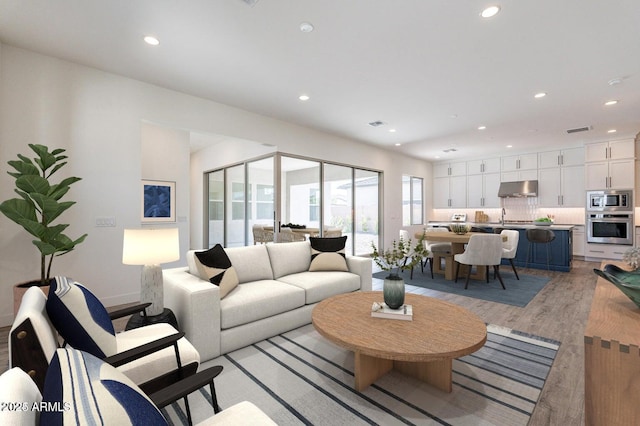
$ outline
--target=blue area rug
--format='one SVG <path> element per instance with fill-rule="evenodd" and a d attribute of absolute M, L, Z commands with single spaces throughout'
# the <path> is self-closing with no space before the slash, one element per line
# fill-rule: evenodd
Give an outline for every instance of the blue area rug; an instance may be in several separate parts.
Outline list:
<path fill-rule="evenodd" d="M 427 266 L 423 274 L 419 269 L 414 270 L 413 279 L 410 279 L 410 271 L 404 271 L 402 275 L 406 284 L 433 290 L 516 306 L 525 307 L 549 281 L 549 278 L 523 274 L 519 272 L 520 280 L 517 280 L 514 274 L 504 268 L 500 268 L 500 272 L 507 290 L 502 289 L 499 280 L 493 280 L 493 272 L 491 268 L 489 282 L 470 279 L 468 289 L 464 289 L 466 277 L 459 277 L 457 282 L 445 280 L 443 275 L 435 274 L 433 280 Z M 384 279 L 389 273 L 385 271 L 373 273 L 373 278 Z"/>

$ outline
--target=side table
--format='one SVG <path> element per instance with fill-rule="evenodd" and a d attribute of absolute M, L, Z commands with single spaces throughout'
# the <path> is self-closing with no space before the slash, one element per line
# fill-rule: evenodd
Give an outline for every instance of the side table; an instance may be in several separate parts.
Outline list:
<path fill-rule="evenodd" d="M 174 313 L 168 308 L 164 308 L 163 312 L 161 314 L 152 316 L 148 315 L 142 315 L 142 313 L 136 313 L 131 316 L 126 325 L 125 330 L 128 330 L 152 324 L 159 323 L 168 323 L 173 326 L 176 330 L 180 331 L 177 320 Z"/>

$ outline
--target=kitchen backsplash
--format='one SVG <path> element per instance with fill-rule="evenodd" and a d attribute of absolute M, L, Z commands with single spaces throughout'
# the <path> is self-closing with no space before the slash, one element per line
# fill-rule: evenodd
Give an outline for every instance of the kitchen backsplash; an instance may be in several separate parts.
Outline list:
<path fill-rule="evenodd" d="M 504 218 L 506 222 L 513 221 L 532 221 L 540 217 L 554 216 L 553 217 L 556 224 L 569 224 L 576 225 L 585 223 L 585 208 L 542 208 L 537 206 L 537 197 L 529 197 L 527 198 L 504 198 L 502 201 L 506 213 Z M 464 209 L 434 209 L 430 221 L 450 221 L 453 214 L 464 213 L 467 215 L 467 221 L 473 223 L 476 211 L 483 211 L 488 217 L 488 222 L 499 222 L 501 219 L 501 208 L 468 209 Z"/>

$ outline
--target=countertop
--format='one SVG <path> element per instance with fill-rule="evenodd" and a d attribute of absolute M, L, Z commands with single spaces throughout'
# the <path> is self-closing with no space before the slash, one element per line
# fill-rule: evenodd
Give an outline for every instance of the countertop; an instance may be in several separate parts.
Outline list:
<path fill-rule="evenodd" d="M 444 226 L 457 223 L 458 224 L 464 224 L 480 228 L 484 227 L 493 228 L 516 229 L 529 229 L 536 228 L 558 230 L 570 230 L 578 225 L 568 224 L 555 224 L 547 226 L 541 225 L 536 225 L 531 222 L 506 222 L 502 224 L 499 222 L 483 222 L 479 223 L 473 222 L 443 222 L 437 221 L 433 222 L 429 221 L 428 226 Z"/>

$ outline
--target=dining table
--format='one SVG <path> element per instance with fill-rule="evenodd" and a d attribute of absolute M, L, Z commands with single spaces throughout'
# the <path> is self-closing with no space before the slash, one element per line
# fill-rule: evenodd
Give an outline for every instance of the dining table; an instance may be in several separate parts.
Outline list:
<path fill-rule="evenodd" d="M 483 232 L 469 232 L 462 234 L 458 234 L 450 231 L 446 232 L 430 232 L 428 233 L 421 231 L 415 233 L 415 238 L 419 239 L 423 237 L 430 242 L 447 242 L 451 243 L 451 253 L 445 254 L 446 253 L 433 252 L 433 273 L 444 274 L 446 280 L 455 280 L 455 272 L 454 267 L 455 263 L 454 258 L 455 254 L 464 253 L 465 247 L 472 235 L 483 235 Z M 480 268 L 476 267 L 476 272 L 472 270 L 471 279 L 484 280 L 487 278 L 486 273 L 486 268 L 482 267 Z M 466 276 L 468 266 L 461 264 L 460 271 L 460 276 Z M 503 241 L 507 241 L 507 237 L 503 234 Z M 444 262 L 444 269 L 442 265 Z"/>

